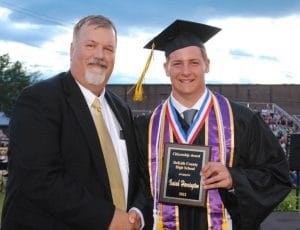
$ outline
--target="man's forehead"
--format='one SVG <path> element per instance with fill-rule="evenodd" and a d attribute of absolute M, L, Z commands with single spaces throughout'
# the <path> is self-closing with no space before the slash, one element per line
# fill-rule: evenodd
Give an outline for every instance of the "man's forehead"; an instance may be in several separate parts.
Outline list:
<path fill-rule="evenodd" d="M 190 46 L 186 47 L 179 49 L 176 50 L 171 53 L 170 52 L 169 58 L 179 58 L 196 57 L 194 58 L 199 57 L 197 58 L 201 57 L 201 49 L 199 47 L 195 46 Z"/>

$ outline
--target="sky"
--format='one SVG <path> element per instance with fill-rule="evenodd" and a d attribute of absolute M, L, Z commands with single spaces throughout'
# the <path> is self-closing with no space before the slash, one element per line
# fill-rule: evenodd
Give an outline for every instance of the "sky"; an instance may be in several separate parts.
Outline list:
<path fill-rule="evenodd" d="M 69 69 L 69 52 L 73 26 L 80 18 L 92 14 L 101 14 L 110 18 L 116 25 L 118 32 L 118 44 L 115 67 L 109 83 L 114 84 L 134 84 L 138 79 L 144 67 L 150 51 L 143 48 L 145 44 L 170 24 L 177 19 L 187 20 L 207 24 L 221 28 L 220 32 L 205 44 L 210 61 L 210 71 L 206 76 L 207 83 L 214 84 L 300 84 L 300 70 L 299 66 L 300 44 L 300 0 L 178 0 L 167 1 L 161 0 L 144 1 L 140 0 L 42 0 L 0 0 L 0 55 L 8 53 L 12 61 L 20 61 L 29 72 L 39 71 L 42 78 L 48 78 L 58 73 Z M 163 66 L 165 60 L 163 52 L 156 51 L 144 81 L 147 84 L 169 84 L 170 80 L 165 74 Z"/>

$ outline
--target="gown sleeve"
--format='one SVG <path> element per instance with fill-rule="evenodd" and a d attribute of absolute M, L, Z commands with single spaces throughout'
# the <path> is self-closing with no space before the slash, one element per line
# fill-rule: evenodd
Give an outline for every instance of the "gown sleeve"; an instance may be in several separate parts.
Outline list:
<path fill-rule="evenodd" d="M 289 192 L 291 188 L 288 171 L 288 164 L 283 151 L 278 141 L 261 117 L 246 108 L 232 102 L 234 121 L 235 142 L 233 167 L 229 168 L 233 181 L 234 193 L 223 190 L 219 191 L 226 208 L 230 213 L 235 226 L 238 226 L 238 229 L 257 229 L 259 225 L 273 210 L 284 198 Z"/>

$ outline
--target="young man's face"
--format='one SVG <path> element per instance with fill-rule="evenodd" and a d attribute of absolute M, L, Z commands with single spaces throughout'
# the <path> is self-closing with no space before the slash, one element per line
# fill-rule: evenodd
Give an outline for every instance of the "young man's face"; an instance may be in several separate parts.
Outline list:
<path fill-rule="evenodd" d="M 175 98 L 185 106 L 191 106 L 200 98 L 204 91 L 205 87 L 205 73 L 207 73 L 209 69 L 209 59 L 204 60 L 203 56 L 199 47 L 195 46 L 189 46 L 184 48 L 173 51 L 169 56 L 166 63 L 164 65 L 165 71 L 167 76 L 169 76 L 172 84 L 172 93 Z M 187 105 L 188 102 L 193 104 Z"/>

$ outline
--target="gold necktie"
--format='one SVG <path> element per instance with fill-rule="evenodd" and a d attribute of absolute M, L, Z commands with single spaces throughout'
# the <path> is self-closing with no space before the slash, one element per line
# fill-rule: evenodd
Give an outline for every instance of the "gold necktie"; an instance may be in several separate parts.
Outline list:
<path fill-rule="evenodd" d="M 108 175 L 109 177 L 109 181 L 113 199 L 113 201 L 116 207 L 126 211 L 125 200 L 125 194 L 121 174 L 114 147 L 109 133 L 102 114 L 101 109 L 100 103 L 98 99 L 95 99 L 92 105 L 95 122 L 104 157 Z"/>

